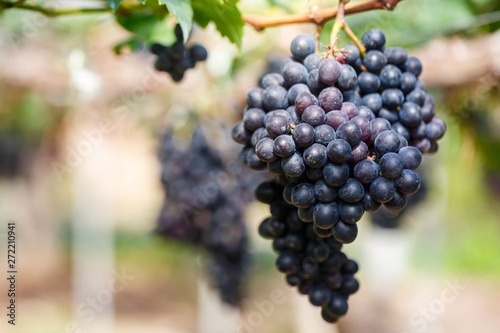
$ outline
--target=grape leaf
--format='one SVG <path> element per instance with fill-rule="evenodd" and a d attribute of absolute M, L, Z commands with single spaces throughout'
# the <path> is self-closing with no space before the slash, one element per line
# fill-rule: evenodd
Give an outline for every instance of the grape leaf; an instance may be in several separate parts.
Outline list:
<path fill-rule="evenodd" d="M 188 39 L 191 31 L 193 19 L 193 10 L 191 6 L 191 0 L 159 0 L 159 4 L 164 4 L 168 7 L 169 12 L 175 16 L 182 29 L 184 42 Z"/>
<path fill-rule="evenodd" d="M 110 7 L 113 11 L 116 11 L 119 6 L 123 0 L 107 0 L 107 2 Z"/>
<path fill-rule="evenodd" d="M 233 43 L 237 45 L 240 50 L 241 48 L 244 22 L 241 13 L 237 7 L 238 0 L 193 0 L 192 6 L 194 15 L 194 19 L 200 26 L 205 27 L 212 21 L 221 35 L 226 37 Z"/>

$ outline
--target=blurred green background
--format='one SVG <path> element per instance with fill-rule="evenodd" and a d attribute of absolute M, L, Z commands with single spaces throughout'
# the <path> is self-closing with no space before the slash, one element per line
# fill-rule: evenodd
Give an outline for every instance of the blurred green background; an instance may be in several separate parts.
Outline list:
<path fill-rule="evenodd" d="M 246 26 L 241 53 L 210 26 L 205 30 L 195 28 L 189 42 L 201 42 L 209 51 L 209 60 L 189 72 L 180 84 L 174 84 L 168 76 L 153 71 L 153 57 L 142 44 L 133 44 L 135 53 L 124 47 L 120 56 L 112 48 L 130 39 L 131 35 L 108 14 L 47 18 L 38 13 L 10 10 L 0 13 L 0 206 L 2 244 L 6 238 L 7 221 L 16 221 L 19 232 L 19 326 L 12 327 L 1 321 L 2 332 L 78 332 L 67 323 L 84 321 L 77 311 L 79 303 L 112 272 L 125 270 L 133 277 L 107 308 L 96 312 L 96 321 L 80 325 L 81 332 L 136 332 L 142 328 L 152 332 L 194 332 L 210 308 L 221 322 L 238 315 L 227 309 L 218 310 L 216 297 L 202 298 L 205 280 L 200 264 L 204 255 L 188 245 L 162 240 L 153 233 L 163 199 L 157 155 L 160 134 L 168 127 L 184 123 L 191 112 L 196 112 L 206 126 L 219 121 L 229 128 L 241 117 L 246 93 L 266 70 L 268 57 L 286 57 L 291 39 L 300 32 L 315 33 L 315 28 L 309 24 L 271 28 L 259 33 Z M 375 11 L 350 16 L 346 19 L 358 37 L 374 26 L 385 31 L 389 46 L 403 46 L 423 62 L 425 87 L 436 99 L 437 113 L 447 121 L 448 129 L 437 154 L 425 157 L 424 170 L 428 190 L 425 199 L 401 218 L 401 228 L 388 230 L 372 226 L 367 215 L 361 223 L 359 241 L 346 247 L 348 254 L 359 262 L 361 289 L 351 300 L 349 313 L 337 327 L 327 326 L 308 302 L 285 285 L 274 266 L 274 257 L 269 242 L 259 239 L 255 228 L 267 213 L 264 205 L 252 203 L 246 213 L 255 259 L 240 317 L 244 320 L 276 289 L 282 290 L 288 298 L 253 331 L 258 332 L 417 332 L 498 332 L 500 303 L 500 108 L 500 2 L 493 0 L 404 0 L 393 12 Z M 275 15 L 301 11 L 307 1 L 241 0 L 243 13 Z M 454 280 L 462 285 L 455 300 L 432 312 L 433 303 Z M 431 308 L 432 318 L 419 325 L 420 309 Z M 310 5 L 329 6 L 332 1 L 310 1 Z M 88 278 L 88 289 L 74 290 Z M 110 131 L 102 131 L 103 121 L 112 124 Z M 6 293 L 1 291 L 1 305 L 7 302 Z M 227 332 L 208 328 L 199 332 Z M 327 44 L 328 36 L 324 32 L 320 40 Z M 5 280 L 0 287 L 7 291 Z"/>

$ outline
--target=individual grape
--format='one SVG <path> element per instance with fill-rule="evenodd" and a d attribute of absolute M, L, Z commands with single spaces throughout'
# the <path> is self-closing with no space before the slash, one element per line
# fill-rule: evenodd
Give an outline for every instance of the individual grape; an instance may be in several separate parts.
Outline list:
<path fill-rule="evenodd" d="M 404 49 L 400 47 L 390 47 L 385 50 L 385 54 L 387 58 L 388 63 L 391 64 L 398 66 L 403 66 L 405 63 L 408 57 L 407 51 Z"/>
<path fill-rule="evenodd" d="M 262 101 L 262 97 L 263 89 L 261 88 L 251 88 L 253 89 L 249 90 L 246 96 L 246 101 L 250 108 L 255 108 L 262 109 L 263 106 Z"/>
<path fill-rule="evenodd" d="M 331 229 L 337 222 L 339 218 L 339 211 L 337 203 L 333 202 L 328 203 L 318 203 L 314 206 L 313 215 L 313 221 L 316 226 L 321 229 Z"/>
<path fill-rule="evenodd" d="M 410 133 L 407 127 L 406 127 L 402 124 L 400 122 L 396 122 L 391 125 L 391 129 L 400 136 L 404 137 L 407 140 L 411 139 L 410 138 Z"/>
<path fill-rule="evenodd" d="M 283 171 L 287 176 L 294 177 L 300 177 L 305 171 L 305 165 L 302 157 L 300 153 L 296 152 L 290 156 L 287 157 L 282 159 L 281 166 L 283 170 Z"/>
<path fill-rule="evenodd" d="M 395 183 L 390 180 L 384 177 L 380 176 L 374 180 L 370 186 L 370 195 L 376 202 L 384 203 L 388 202 L 394 198 L 396 190 Z"/>
<path fill-rule="evenodd" d="M 318 94 L 325 88 L 328 86 L 320 80 L 318 69 L 314 69 L 308 74 L 307 81 L 307 85 L 311 92 Z"/>
<path fill-rule="evenodd" d="M 336 134 L 334 129 L 328 125 L 324 124 L 316 127 L 315 128 L 315 138 L 316 136 L 315 142 L 323 145 L 326 146 L 333 140 L 336 138 Z"/>
<path fill-rule="evenodd" d="M 359 290 L 359 282 L 352 276 L 345 276 L 341 287 L 339 291 L 339 293 L 345 296 L 347 296 L 353 294 Z"/>
<path fill-rule="evenodd" d="M 191 58 L 193 62 L 205 61 L 207 59 L 208 55 L 207 51 L 202 45 L 198 44 L 193 44 L 189 49 L 189 53 Z"/>
<path fill-rule="evenodd" d="M 427 153 L 431 154 L 435 153 L 438 149 L 438 145 L 437 142 L 431 139 L 429 139 L 430 144 L 430 148 L 428 149 Z"/>
<path fill-rule="evenodd" d="M 243 159 L 243 163 L 249 167 L 250 168 L 256 170 L 261 170 L 266 167 L 266 164 L 262 161 L 260 159 L 254 151 L 254 149 L 251 145 L 243 149 L 240 157 Z"/>
<path fill-rule="evenodd" d="M 316 48 L 316 43 L 313 37 L 307 34 L 300 34 L 293 39 L 291 45 L 290 49 L 294 58 L 300 61 L 305 59 L 309 55 L 315 52 Z"/>
<path fill-rule="evenodd" d="M 396 88 L 400 86 L 401 78 L 402 74 L 401 70 L 397 67 L 389 64 L 383 68 L 380 74 L 380 80 L 383 85 L 387 88 Z"/>
<path fill-rule="evenodd" d="M 378 91 L 381 85 L 381 81 L 379 76 L 370 72 L 363 72 L 358 76 L 358 80 L 357 82 L 361 92 L 365 94 L 369 93 L 373 93 Z"/>
<path fill-rule="evenodd" d="M 423 107 L 421 109 L 422 120 L 426 123 L 428 123 L 432 120 L 435 115 L 434 105 L 433 107 L 433 105 L 429 103 L 425 103 Z"/>
<path fill-rule="evenodd" d="M 365 190 L 365 193 L 361 201 L 362 204 L 365 211 L 370 212 L 374 212 L 378 210 L 380 208 L 381 204 L 380 202 L 374 200 L 371 195 L 370 192 L 370 191 Z"/>
<path fill-rule="evenodd" d="M 401 124 L 402 124 L 409 127 L 413 127 L 418 126 L 422 118 L 420 111 L 420 107 L 418 104 L 411 102 L 405 102 L 402 107 L 399 113 L 400 120 Z"/>
<path fill-rule="evenodd" d="M 422 65 L 419 59 L 414 57 L 408 57 L 408 58 L 404 65 L 404 70 L 413 74 L 417 77 L 421 74 L 422 70 Z"/>
<path fill-rule="evenodd" d="M 379 111 L 382 107 L 383 106 L 382 99 L 381 95 L 377 93 L 373 93 L 363 96 L 362 101 L 362 105 L 364 105 L 371 109 L 374 113 L 378 113 Z"/>
<path fill-rule="evenodd" d="M 346 163 L 340 164 L 333 163 L 329 163 L 324 166 L 323 172 L 323 176 L 326 183 L 330 186 L 335 187 L 339 187 L 346 183 L 349 177 L 349 169 Z"/>
<path fill-rule="evenodd" d="M 247 129 L 245 127 L 243 121 L 241 121 L 234 125 L 232 129 L 231 135 L 234 141 L 241 144 L 247 144 L 250 140 L 251 136 L 251 132 Z"/>
<path fill-rule="evenodd" d="M 342 94 L 338 88 L 333 87 L 329 87 L 322 90 L 318 97 L 319 106 L 323 108 L 327 112 L 334 110 L 340 110 L 343 102 L 343 98 Z"/>
<path fill-rule="evenodd" d="M 308 92 L 303 92 L 296 97 L 295 104 L 296 112 L 301 116 L 302 116 L 306 108 L 310 106 L 314 106 L 318 105 L 318 101 L 316 97 L 312 94 Z"/>
<path fill-rule="evenodd" d="M 411 128 L 410 129 L 410 137 L 413 139 L 420 139 L 425 137 L 426 135 L 425 131 L 426 129 L 426 125 L 424 121 L 421 121 L 418 126 Z"/>
<path fill-rule="evenodd" d="M 361 130 L 361 141 L 366 141 L 371 135 L 371 131 L 370 120 L 367 118 L 360 116 L 355 116 L 357 117 L 353 117 L 350 121 L 358 125 Z"/>
<path fill-rule="evenodd" d="M 316 199 L 320 202 L 326 203 L 333 202 L 337 196 L 337 190 L 333 187 L 329 186 L 325 181 L 324 179 L 320 179 L 315 183 L 315 187 L 314 192 L 315 190 Z"/>
<path fill-rule="evenodd" d="M 337 134 L 337 138 L 340 139 L 347 141 L 351 146 L 352 147 L 356 146 L 360 141 L 362 136 L 362 132 L 360 128 L 356 123 L 352 122 L 348 122 L 341 124 L 338 128 L 336 134 Z"/>
<path fill-rule="evenodd" d="M 263 203 L 270 204 L 279 196 L 279 188 L 277 187 L 275 182 L 271 181 L 266 181 L 261 183 L 255 188 L 254 195 L 257 200 Z"/>
<path fill-rule="evenodd" d="M 358 229 L 357 224 L 349 224 L 342 221 L 338 221 L 336 225 L 332 228 L 332 234 L 335 239 L 340 242 L 344 244 L 348 244 L 353 242 L 356 238 L 358 233 Z"/>
<path fill-rule="evenodd" d="M 416 87 L 417 88 L 423 90 L 425 90 L 425 85 L 423 81 L 421 80 L 417 80 Z"/>
<path fill-rule="evenodd" d="M 286 65 L 283 72 L 282 72 L 285 83 L 288 86 L 292 86 L 299 83 L 306 83 L 307 79 L 308 73 L 307 69 L 302 64 L 295 62 L 290 62 L 290 63 Z"/>
<path fill-rule="evenodd" d="M 363 205 L 360 203 L 350 203 L 342 202 L 339 204 L 340 216 L 340 220 L 346 223 L 348 223 L 352 224 L 358 222 L 362 217 L 364 213 Z"/>
<path fill-rule="evenodd" d="M 413 102 L 419 105 L 419 106 L 423 106 L 425 102 L 426 95 L 424 91 L 421 89 L 417 88 L 413 90 L 406 96 L 406 100 L 410 102 Z"/>
<path fill-rule="evenodd" d="M 370 122 L 371 128 L 372 133 L 370 138 L 369 143 L 374 143 L 377 136 L 382 132 L 387 130 L 391 130 L 391 125 L 389 121 L 385 119 L 379 118 L 375 118 Z"/>
<path fill-rule="evenodd" d="M 378 177 L 379 173 L 379 168 L 376 162 L 372 160 L 363 160 L 356 164 L 354 168 L 354 178 L 363 184 L 370 184 Z"/>
<path fill-rule="evenodd" d="M 427 125 L 425 129 L 425 133 L 427 137 L 427 138 L 435 140 L 437 140 L 443 137 L 446 131 L 446 125 L 444 121 L 440 118 L 436 117 L 434 117 Z"/>
<path fill-rule="evenodd" d="M 321 144 L 315 143 L 306 149 L 305 148 L 303 155 L 306 166 L 313 168 L 320 168 L 327 164 L 327 158 L 326 147 Z"/>
<path fill-rule="evenodd" d="M 348 162 L 352 165 L 355 165 L 361 161 L 366 159 L 367 158 L 369 153 L 369 149 L 367 145 L 362 140 L 360 143 L 352 148 L 352 151 L 351 156 Z"/>
<path fill-rule="evenodd" d="M 291 124 L 290 123 L 286 118 L 281 116 L 276 115 L 271 117 L 266 121 L 266 129 L 271 138 L 275 138 L 279 136 L 280 135 L 287 134 L 290 132 L 290 128 Z"/>
<path fill-rule="evenodd" d="M 305 92 L 309 93 L 311 92 L 309 88 L 306 84 L 302 83 L 297 83 L 290 87 L 290 88 L 287 93 L 288 104 L 293 105 L 295 105 L 295 102 L 298 95 Z"/>
<path fill-rule="evenodd" d="M 270 206 L 270 212 L 273 218 L 278 219 L 282 219 L 286 217 L 289 207 L 289 206 L 286 202 L 281 200 L 277 200 L 277 201 L 272 202 Z"/>
<path fill-rule="evenodd" d="M 281 86 L 274 85 L 267 87 L 264 91 L 262 95 L 262 99 L 265 109 L 269 111 L 279 109 L 286 109 L 288 106 L 287 90 Z"/>
<path fill-rule="evenodd" d="M 330 301 L 331 297 L 331 293 L 329 289 L 325 286 L 320 284 L 311 288 L 309 292 L 309 300 L 313 305 L 318 306 L 326 306 Z"/>
<path fill-rule="evenodd" d="M 371 122 L 371 120 L 375 119 L 376 117 L 372 110 L 365 106 L 361 105 L 358 109 L 358 115 L 367 119 Z M 371 123 L 369 126 L 371 132 Z"/>
<path fill-rule="evenodd" d="M 342 111 L 331 111 L 326 114 L 325 119 L 325 125 L 327 125 L 331 127 L 336 131 L 340 125 L 349 121 L 349 119 L 346 113 Z"/>
<path fill-rule="evenodd" d="M 273 239 L 272 246 L 273 249 L 276 253 L 280 254 L 279 253 L 287 249 L 286 241 L 285 237 L 279 237 L 281 238 L 277 238 Z"/>
<path fill-rule="evenodd" d="M 390 201 L 384 204 L 384 206 L 390 210 L 395 211 L 400 211 L 404 209 L 406 207 L 407 203 L 407 199 L 406 195 L 396 191 L 394 198 Z"/>
<path fill-rule="evenodd" d="M 243 122 L 245 126 L 248 130 L 253 132 L 254 131 L 264 126 L 264 122 L 265 112 L 260 109 L 255 108 L 251 108 L 247 110 L 246 111 L 243 116 Z"/>
<path fill-rule="evenodd" d="M 345 184 L 338 190 L 338 195 L 342 201 L 349 203 L 354 203 L 359 202 L 362 198 L 364 194 L 364 188 L 362 184 L 353 178 L 349 178 Z"/>
<path fill-rule="evenodd" d="M 346 53 L 344 53 L 346 58 L 346 62 L 352 65 L 353 64 L 357 61 L 356 60 L 360 59 L 360 52 L 357 46 L 353 44 L 347 44 L 343 47 L 346 51 Z"/>
<path fill-rule="evenodd" d="M 277 73 L 271 73 L 264 75 L 262 79 L 261 80 L 261 84 L 264 89 L 274 85 L 279 86 L 285 86 L 285 80 L 281 74 Z"/>
<path fill-rule="evenodd" d="M 409 143 L 410 145 L 415 147 L 420 150 L 421 153 L 423 154 L 428 153 L 431 148 L 431 143 L 429 139 L 427 138 L 423 138 L 421 139 L 411 140 Z"/>
<path fill-rule="evenodd" d="M 344 64 L 345 65 L 341 65 L 340 70 L 340 75 L 336 83 L 337 87 L 343 91 L 348 90 L 355 88 L 357 81 L 357 74 L 355 70 L 354 70 L 352 66 Z"/>
<path fill-rule="evenodd" d="M 400 140 L 400 144 L 398 150 L 398 152 L 401 148 L 406 147 L 408 146 L 408 142 L 406 138 L 399 134 L 398 135 Z"/>
<path fill-rule="evenodd" d="M 282 73 L 284 70 L 285 66 L 289 64 L 291 62 L 300 62 L 300 61 L 296 59 L 292 56 L 287 58 L 286 58 L 281 62 L 280 67 L 279 73 Z"/>
<path fill-rule="evenodd" d="M 261 127 L 254 131 L 251 136 L 250 143 L 253 145 L 251 146 L 256 146 L 257 143 L 262 139 L 266 137 L 270 137 L 265 128 L 263 127 Z"/>
<path fill-rule="evenodd" d="M 277 156 L 282 157 L 287 157 L 295 153 L 296 149 L 295 143 L 291 136 L 289 135 L 280 135 L 274 140 L 273 149 L 274 152 Z"/>
<path fill-rule="evenodd" d="M 396 109 L 400 107 L 403 103 L 405 98 L 403 93 L 400 89 L 396 89 L 393 88 L 384 90 L 381 96 L 383 105 L 384 106 L 390 109 Z"/>
<path fill-rule="evenodd" d="M 334 84 L 339 78 L 341 74 L 341 67 L 339 63 L 335 59 L 331 58 L 326 58 L 321 60 L 318 69 L 319 77 L 322 82 L 328 85 Z"/>
<path fill-rule="evenodd" d="M 391 123 L 397 122 L 399 120 L 399 116 L 397 111 L 392 111 L 388 109 L 384 108 L 382 108 L 379 112 L 377 116 L 380 118 L 386 119 L 387 120 Z"/>
<path fill-rule="evenodd" d="M 299 218 L 304 222 L 309 223 L 309 222 L 313 222 L 313 216 L 314 206 L 312 206 L 308 208 L 299 208 L 298 211 Z"/>
<path fill-rule="evenodd" d="M 381 175 L 387 178 L 392 179 L 400 176 L 404 168 L 404 164 L 402 158 L 396 153 L 391 152 L 384 155 L 380 158 L 379 165 Z"/>
<path fill-rule="evenodd" d="M 386 39 L 385 35 L 383 31 L 379 29 L 371 29 L 363 35 L 362 40 L 362 42 L 365 46 L 367 50 L 382 50 L 385 44 L 386 40 Z"/>
<path fill-rule="evenodd" d="M 304 65 L 310 73 L 313 70 L 318 68 L 320 63 L 322 59 L 321 55 L 317 53 L 314 53 L 310 54 L 306 57 L 305 58 L 303 63 Z"/>
<path fill-rule="evenodd" d="M 377 153 L 381 156 L 387 153 L 392 152 L 396 152 L 399 147 L 400 141 L 398 135 L 394 132 L 390 130 L 387 130 L 380 133 L 376 138 L 374 144 L 375 149 Z"/>
<path fill-rule="evenodd" d="M 294 129 L 292 135 L 292 137 L 298 147 L 309 147 L 315 142 L 316 136 L 314 127 L 307 123 L 299 123 Z"/>
<path fill-rule="evenodd" d="M 404 165 L 404 168 L 414 170 L 421 164 L 422 160 L 422 155 L 418 149 L 417 148 L 408 146 L 409 147 L 404 147 L 400 149 L 399 149 L 398 153 L 402 160 Z"/>
<path fill-rule="evenodd" d="M 319 180 L 323 178 L 323 170 L 320 168 L 312 168 L 308 167 L 307 169 L 306 167 L 306 175 L 309 180 L 314 182 Z"/>
<path fill-rule="evenodd" d="M 256 146 L 255 151 L 259 159 L 264 162 L 271 162 L 277 159 L 278 157 L 273 150 L 273 145 L 274 141 L 270 138 L 263 138 L 258 142 Z"/>
<path fill-rule="evenodd" d="M 313 205 L 315 201 L 314 185 L 307 183 L 300 183 L 293 188 L 291 198 L 294 205 L 299 208 L 307 208 Z"/>
<path fill-rule="evenodd" d="M 404 72 L 401 76 L 401 80 L 400 89 L 406 94 L 415 89 L 416 88 L 417 80 L 416 76 L 412 73 L 408 72 Z"/>
<path fill-rule="evenodd" d="M 399 177 L 394 180 L 395 188 L 400 192 L 406 194 L 412 194 L 417 192 L 421 185 L 421 181 L 419 176 L 415 171 L 408 169 L 404 169 Z"/>
<path fill-rule="evenodd" d="M 351 147 L 348 142 L 342 139 L 335 139 L 328 144 L 327 149 L 327 158 L 333 162 L 341 164 L 346 162 L 351 158 L 352 151 Z"/>
<path fill-rule="evenodd" d="M 300 264 L 300 257 L 295 253 L 291 251 L 285 251 L 287 252 L 282 252 L 278 257 L 276 261 L 276 267 L 280 272 L 288 274 L 292 274 L 296 272 L 297 271 Z"/>
<path fill-rule="evenodd" d="M 294 188 L 297 184 L 295 183 L 290 182 L 284 187 L 282 196 L 284 200 L 286 203 L 291 205 L 293 204 L 292 199 L 292 192 Z"/>
<path fill-rule="evenodd" d="M 345 112 L 345 113 L 348 117 L 348 119 L 351 119 L 359 115 L 359 111 L 358 107 L 354 104 L 349 102 L 344 102 L 341 107 L 340 111 Z"/>
<path fill-rule="evenodd" d="M 385 65 L 387 60 L 386 61 L 385 55 L 381 52 L 377 50 L 371 50 L 366 53 L 366 54 L 363 60 L 363 63 L 367 70 L 371 72 L 376 73 L 380 72 Z"/>
<path fill-rule="evenodd" d="M 325 118 L 325 112 L 321 107 L 314 105 L 307 107 L 302 115 L 302 121 L 309 124 L 315 127 L 324 124 Z"/>

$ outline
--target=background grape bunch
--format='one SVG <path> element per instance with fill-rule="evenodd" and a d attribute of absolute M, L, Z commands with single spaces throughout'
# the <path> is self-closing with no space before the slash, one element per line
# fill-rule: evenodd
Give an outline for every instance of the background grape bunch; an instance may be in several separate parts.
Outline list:
<path fill-rule="evenodd" d="M 152 45 L 150 49 L 153 54 L 158 55 L 154 65 L 157 70 L 167 72 L 176 83 L 182 80 L 186 71 L 194 67 L 197 62 L 204 61 L 207 59 L 208 54 L 206 49 L 201 44 L 194 44 L 188 47 L 184 44 L 182 32 L 180 25 L 177 25 L 175 29 L 175 33 L 177 40 L 172 46 L 166 46 L 156 43 Z"/>
<path fill-rule="evenodd" d="M 363 57 L 356 45 L 348 45 L 324 57 L 316 52 L 316 42 L 311 36 L 304 34 L 297 36 L 291 43 L 292 56 L 282 61 L 280 73 L 266 74 L 260 82 L 261 87 L 251 89 L 246 96 L 248 107 L 244 110 L 243 119 L 233 127 L 232 134 L 234 140 L 244 146 L 240 156 L 244 164 L 255 170 L 267 169 L 276 176 L 275 182 L 282 187 L 282 200 L 269 202 L 274 221 L 286 212 L 296 211 L 299 222 L 309 225 L 302 227 L 322 238 L 332 237 L 336 242 L 346 244 L 354 241 L 358 233 L 357 223 L 366 211 L 375 212 L 383 205 L 392 211 L 400 211 L 406 206 L 407 196 L 417 192 L 421 185 L 420 177 L 415 171 L 422 161 L 422 153 L 434 153 L 438 148 L 437 141 L 444 135 L 446 128 L 444 121 L 435 115 L 433 98 L 425 93 L 424 83 L 418 80 L 423 67 L 417 58 L 409 57 L 404 49 L 397 47 L 385 48 L 385 35 L 381 30 L 372 29 L 363 36 L 362 41 L 368 51 Z M 305 254 L 305 248 L 298 249 L 299 255 L 292 255 L 286 242 L 276 263 L 278 270 L 289 274 L 290 269 L 283 269 L 282 260 L 293 266 L 301 265 L 298 257 Z M 323 290 L 327 300 L 337 299 L 336 290 L 330 286 Z M 261 235 L 270 236 L 265 231 L 277 223 L 266 220 L 261 225 Z M 313 302 L 314 287 L 309 295 L 312 303 L 323 306 L 330 303 Z M 325 317 L 325 309 L 322 316 L 328 321 L 345 313 L 334 312 L 336 317 Z"/>
<path fill-rule="evenodd" d="M 162 236 L 188 242 L 201 247 L 207 251 L 209 258 L 205 264 L 214 285 L 219 289 L 222 300 L 232 305 L 239 305 L 242 293 L 242 284 L 250 262 L 249 247 L 246 227 L 243 221 L 242 212 L 251 201 L 257 178 L 253 175 L 238 174 L 237 180 L 230 178 L 224 161 L 217 150 L 213 149 L 207 142 L 201 128 L 197 128 L 192 135 L 190 144 L 186 144 L 188 140 L 175 139 L 171 130 L 166 134 L 163 140 L 160 158 L 163 166 L 162 173 L 162 181 L 166 195 L 164 205 L 158 223 L 158 231 Z"/>

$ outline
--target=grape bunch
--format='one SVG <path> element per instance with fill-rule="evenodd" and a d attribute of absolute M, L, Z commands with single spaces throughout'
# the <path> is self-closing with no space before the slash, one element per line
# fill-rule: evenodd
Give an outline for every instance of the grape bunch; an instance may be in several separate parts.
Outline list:
<path fill-rule="evenodd" d="M 209 256 L 206 266 L 212 281 L 219 290 L 222 300 L 231 305 L 238 305 L 241 298 L 242 283 L 249 266 L 249 259 L 247 231 L 241 212 L 252 200 L 252 193 L 255 187 L 255 176 L 239 174 L 237 181 L 231 177 L 220 154 L 209 145 L 201 129 L 197 128 L 192 136 L 191 143 L 182 150 L 184 142 L 177 140 L 169 131 L 163 140 L 160 158 L 162 165 L 162 181 L 166 195 L 164 205 L 158 223 L 158 232 L 165 237 L 179 240 L 200 246 L 208 252 Z"/>
<path fill-rule="evenodd" d="M 166 46 L 156 43 L 152 45 L 150 49 L 153 54 L 158 55 L 154 65 L 157 70 L 169 73 L 172 78 L 176 83 L 182 80 L 186 71 L 194 67 L 197 62 L 204 61 L 208 58 L 207 50 L 200 44 L 194 44 L 188 47 L 183 42 L 182 30 L 178 24 L 175 29 L 175 33 L 177 40 L 172 46 Z"/>
<path fill-rule="evenodd" d="M 286 275 L 286 281 L 290 286 L 298 288 L 299 294 L 308 295 L 310 301 L 313 305 L 322 307 L 321 316 L 328 322 L 335 322 L 348 311 L 348 297 L 359 289 L 359 284 L 353 275 L 359 270 L 356 262 L 349 259 L 341 250 L 342 244 L 335 239 L 329 230 L 318 228 L 315 224 L 305 222 L 301 219 L 299 209 L 284 199 L 283 194 L 286 187 L 277 179 L 261 183 L 254 192 L 257 200 L 270 205 L 271 217 L 265 219 L 259 226 L 259 234 L 264 238 L 273 240 L 272 247 L 278 254 L 276 265 L 277 269 Z"/>
<path fill-rule="evenodd" d="M 299 220 L 309 224 L 318 237 L 332 237 L 341 244 L 353 243 L 358 234 L 357 223 L 365 212 L 375 212 L 383 205 L 390 210 L 399 211 L 406 206 L 407 196 L 417 192 L 422 183 L 416 171 L 422 160 L 422 153 L 434 153 L 437 149 L 437 141 L 444 135 L 446 128 L 444 121 L 435 115 L 433 98 L 425 93 L 423 83 L 417 79 L 423 69 L 419 59 L 409 57 L 403 48 L 385 48 L 385 34 L 380 30 L 374 29 L 367 32 L 362 39 L 367 51 L 364 57 L 355 45 L 347 45 L 337 53 L 337 57 L 323 57 L 317 53 L 315 40 L 307 34 L 298 35 L 291 43 L 292 56 L 282 61 L 280 73 L 266 74 L 260 81 L 260 87 L 251 89 L 246 96 L 248 107 L 244 110 L 243 119 L 234 126 L 232 132 L 233 139 L 244 146 L 239 156 L 245 165 L 255 170 L 268 169 L 283 188 L 282 197 L 289 211 L 296 210 Z"/>

